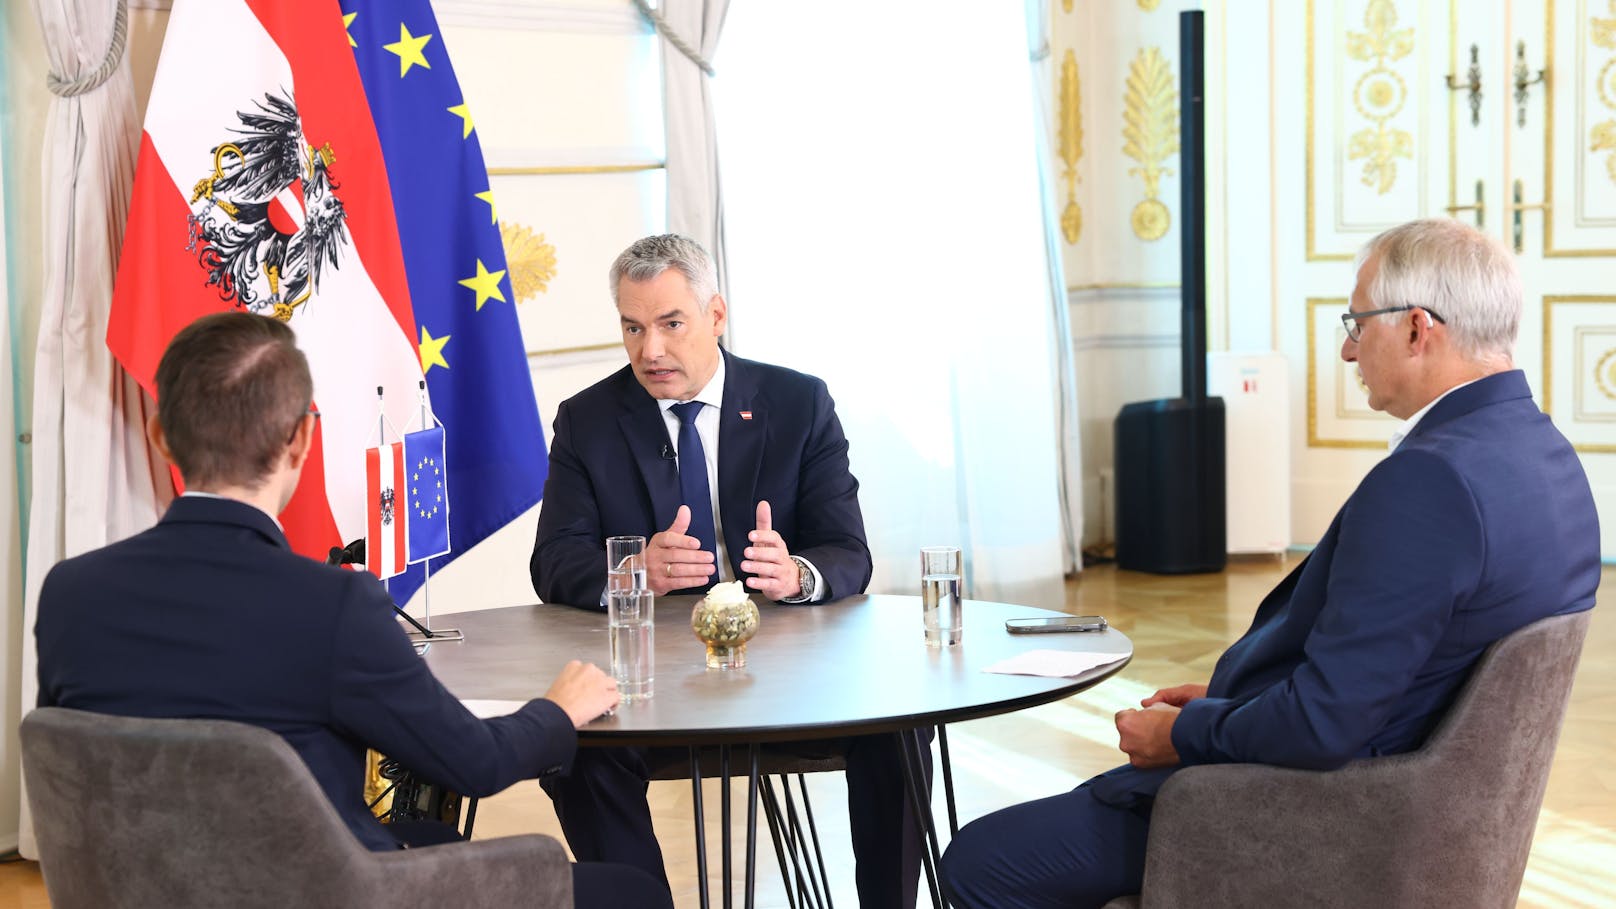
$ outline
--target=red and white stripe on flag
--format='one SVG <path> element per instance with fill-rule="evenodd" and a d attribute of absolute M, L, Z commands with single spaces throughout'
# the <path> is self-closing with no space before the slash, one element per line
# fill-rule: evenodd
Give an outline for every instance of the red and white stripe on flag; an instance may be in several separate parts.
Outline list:
<path fill-rule="evenodd" d="M 394 442 L 366 450 L 367 509 L 366 566 L 369 571 L 383 579 L 402 573 L 406 567 L 406 511 L 403 491 L 405 487 L 403 442 Z"/>
<path fill-rule="evenodd" d="M 316 557 L 365 533 L 367 508 L 360 454 L 376 437 L 376 388 L 383 386 L 388 419 L 403 427 L 417 410 L 422 372 L 385 162 L 337 0 L 188 0 L 174 3 L 148 107 L 107 336 L 112 353 L 153 395 L 156 366 L 166 343 L 178 330 L 203 314 L 235 307 L 287 319 L 310 363 L 321 420 L 299 488 L 281 519 L 294 550 Z M 306 253 L 276 259 L 282 248 Z"/>

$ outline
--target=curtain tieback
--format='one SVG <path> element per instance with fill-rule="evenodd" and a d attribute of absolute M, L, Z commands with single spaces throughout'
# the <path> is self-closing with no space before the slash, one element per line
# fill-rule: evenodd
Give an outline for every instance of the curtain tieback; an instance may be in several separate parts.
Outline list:
<path fill-rule="evenodd" d="M 633 0 L 634 4 L 645 18 L 651 22 L 658 33 L 670 44 L 710 77 L 715 75 L 715 71 L 711 64 L 693 47 L 671 28 L 657 11 L 651 8 L 646 0 Z"/>
<path fill-rule="evenodd" d="M 54 72 L 47 73 L 47 86 L 52 93 L 63 98 L 79 96 L 94 90 L 104 83 L 120 65 L 125 51 L 127 35 L 127 0 L 118 0 L 111 42 L 102 64 L 95 72 L 75 80 L 69 80 Z"/>

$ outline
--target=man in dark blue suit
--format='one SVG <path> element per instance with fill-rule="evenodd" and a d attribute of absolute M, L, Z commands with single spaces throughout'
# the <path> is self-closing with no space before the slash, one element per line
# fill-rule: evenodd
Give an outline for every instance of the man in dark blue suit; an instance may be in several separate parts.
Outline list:
<path fill-rule="evenodd" d="M 1358 364 L 1372 407 L 1400 418 L 1388 455 L 1360 482 L 1311 554 L 1261 602 L 1249 631 L 1221 656 L 1209 684 L 1164 688 L 1115 719 L 1129 764 L 1094 778 L 1068 793 L 998 811 L 963 828 L 944 857 L 944 877 L 957 905 L 967 907 L 1096 906 L 1140 889 L 1151 805 L 1159 787 L 1178 766 L 1239 761 L 1327 771 L 1358 758 L 1401 753 L 1419 748 L 1488 644 L 1541 618 L 1592 608 L 1600 574 L 1599 529 L 1588 482 L 1574 450 L 1533 402 L 1524 375 L 1511 361 L 1522 307 L 1522 287 L 1513 258 L 1496 240 L 1446 218 L 1406 224 L 1379 235 L 1361 253 L 1341 356 Z"/>
<path fill-rule="evenodd" d="M 549 469 L 530 568 L 535 590 L 544 601 L 600 609 L 607 581 L 604 540 L 613 535 L 647 536 L 647 584 L 656 594 L 701 592 L 718 580 L 744 579 L 748 588 L 778 602 L 810 604 L 862 593 L 873 572 L 845 438 L 824 382 L 808 375 L 736 357 L 718 346 L 728 314 L 710 255 L 689 238 L 666 234 L 634 242 L 614 263 L 608 275 L 630 365 L 562 403 L 557 412 Z M 627 862 L 665 877 L 644 793 L 652 770 L 665 763 L 687 761 L 683 749 L 585 749 L 569 773 L 544 780 L 576 857 Z M 919 838 L 904 802 L 899 741 L 890 734 L 819 743 L 801 753 L 845 753 L 858 892 L 865 907 L 912 907 L 919 875 Z"/>
<path fill-rule="evenodd" d="M 399 628 L 385 587 L 370 574 L 323 565 L 292 552 L 275 517 L 289 502 L 312 446 L 316 421 L 310 372 L 289 328 L 275 320 L 237 311 L 205 316 L 179 332 L 164 353 L 156 375 L 158 411 L 147 426 L 153 445 L 178 467 L 188 489 L 150 531 L 55 565 L 43 583 L 37 624 L 39 704 L 127 716 L 226 719 L 276 731 L 297 751 L 354 835 L 373 851 L 450 841 L 456 832 L 444 825 L 381 825 L 363 798 L 366 748 L 375 748 L 427 779 L 466 795 L 489 796 L 519 780 L 561 773 L 574 757 L 577 728 L 618 703 L 616 684 L 595 665 L 569 662 L 548 692 L 507 716 L 479 720 L 436 680 Z M 673 905 L 665 885 L 630 867 L 578 865 L 574 871 L 576 905 Z"/>

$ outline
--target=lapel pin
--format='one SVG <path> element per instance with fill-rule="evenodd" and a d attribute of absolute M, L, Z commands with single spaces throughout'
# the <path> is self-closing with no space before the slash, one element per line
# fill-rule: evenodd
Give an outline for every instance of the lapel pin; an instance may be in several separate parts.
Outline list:
<path fill-rule="evenodd" d="M 753 413 L 749 410 L 744 410 L 739 412 L 740 418 L 744 421 L 749 421 L 753 419 Z"/>

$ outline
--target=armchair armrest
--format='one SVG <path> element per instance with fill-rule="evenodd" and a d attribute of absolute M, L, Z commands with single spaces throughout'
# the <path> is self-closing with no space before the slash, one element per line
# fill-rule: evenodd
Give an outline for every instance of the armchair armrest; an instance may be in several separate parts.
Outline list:
<path fill-rule="evenodd" d="M 440 909 L 444 906 L 468 905 L 487 906 L 531 906 L 540 909 L 571 909 L 573 902 L 572 868 L 562 845 L 550 836 L 529 834 L 373 854 L 376 866 L 365 875 L 370 885 L 384 887 L 398 895 L 390 904 L 398 909 Z"/>
<path fill-rule="evenodd" d="M 1440 890 L 1445 876 L 1431 867 L 1456 848 L 1442 836 L 1466 810 L 1418 770 L 1425 756 L 1417 753 L 1358 761 L 1331 772 L 1309 771 L 1249 764 L 1208 765 L 1185 768 L 1172 776 L 1159 793 L 1153 811 L 1144 882 L 1144 907 L 1241 907 L 1300 905 L 1315 907 L 1445 905 Z"/>

